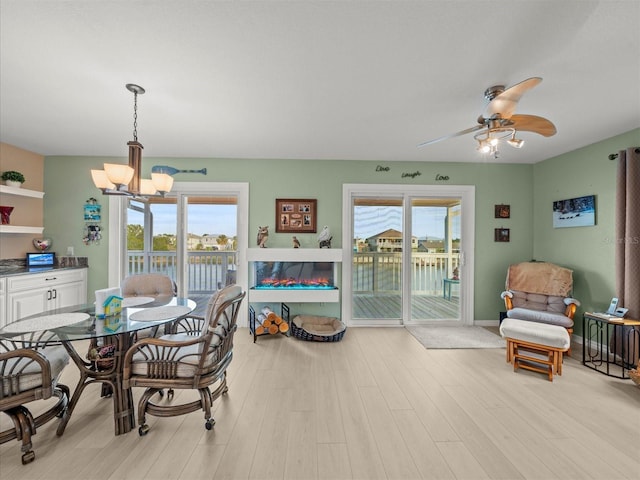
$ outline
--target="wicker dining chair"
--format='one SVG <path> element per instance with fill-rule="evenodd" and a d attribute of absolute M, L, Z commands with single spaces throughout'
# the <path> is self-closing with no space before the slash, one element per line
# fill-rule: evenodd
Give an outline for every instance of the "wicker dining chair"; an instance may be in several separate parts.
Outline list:
<path fill-rule="evenodd" d="M 176 286 L 169 276 L 162 274 L 151 273 L 147 274 L 138 274 L 125 277 L 121 282 L 120 286 L 122 297 L 131 297 L 138 296 L 151 297 L 155 298 L 164 296 L 171 297 L 176 294 Z"/>
<path fill-rule="evenodd" d="M 39 427 L 56 417 L 61 417 L 66 409 L 69 397 L 69 388 L 57 382 L 63 369 L 69 362 L 70 357 L 63 346 L 44 346 L 40 343 L 30 342 L 28 338 L 22 338 L 21 341 L 0 340 L 0 410 L 10 417 L 14 426 L 0 433 L 0 445 L 16 438 L 21 443 L 22 463 L 27 464 L 35 459 L 31 438 Z M 38 400 L 46 400 L 54 396 L 58 398 L 57 402 L 35 418 L 25 405 Z"/>
<path fill-rule="evenodd" d="M 216 422 L 211 415 L 212 404 L 218 397 L 227 392 L 226 370 L 232 359 L 233 351 L 233 337 L 237 327 L 236 323 L 241 303 L 246 294 L 238 285 L 229 285 L 212 296 L 212 304 L 205 317 L 207 327 L 198 333 L 194 331 L 170 334 L 155 338 L 151 337 L 139 340 L 126 352 L 124 360 L 124 388 L 141 387 L 146 388 L 138 403 L 138 413 L 139 434 L 142 436 L 148 433 L 149 427 L 146 422 L 146 414 L 159 417 L 168 417 L 186 414 L 199 410 L 204 411 L 206 429 L 210 430 Z M 174 405 L 170 403 L 161 405 L 152 402 L 152 398 L 163 389 L 199 390 L 199 400 Z M 217 385 L 212 393 L 210 386 Z"/>

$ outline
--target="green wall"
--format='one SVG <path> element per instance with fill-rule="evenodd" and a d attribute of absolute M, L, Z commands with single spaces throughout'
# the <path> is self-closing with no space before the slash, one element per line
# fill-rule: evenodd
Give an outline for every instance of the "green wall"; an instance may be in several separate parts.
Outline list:
<path fill-rule="evenodd" d="M 290 247 L 290 234 L 275 234 L 275 198 L 316 198 L 318 202 L 318 225 L 329 225 L 334 235 L 334 248 L 340 247 L 342 231 L 342 184 L 347 183 L 425 185 L 476 185 L 475 320 L 496 320 L 503 307 L 499 295 L 503 289 L 507 266 L 512 263 L 538 258 L 566 265 L 576 271 L 576 297 L 605 299 L 612 297 L 610 263 L 601 257 L 595 264 L 587 256 L 612 257 L 613 246 L 603 240 L 612 229 L 602 226 L 603 210 L 613 197 L 613 163 L 606 160 L 607 154 L 635 143 L 640 133 L 636 131 L 535 165 L 505 165 L 486 163 L 474 159 L 473 163 L 279 160 L 259 159 L 164 158 L 144 157 L 142 174 L 147 178 L 152 165 L 168 165 L 182 169 L 207 168 L 209 174 L 178 174 L 176 181 L 249 182 L 250 188 L 249 246 L 253 247 L 258 225 L 271 225 L 268 247 Z M 108 236 L 108 202 L 92 184 L 90 168 L 101 168 L 104 162 L 126 162 L 126 157 L 59 157 L 45 157 L 45 231 L 54 241 L 57 252 L 64 253 L 67 246 L 74 245 L 76 255 L 89 257 L 89 301 L 95 289 L 107 287 Z M 551 201 L 590 193 L 598 194 L 598 226 L 554 231 L 551 226 Z M 98 245 L 83 245 L 83 205 L 89 197 L 95 197 L 103 206 L 103 241 Z M 493 239 L 494 227 L 511 228 L 510 243 L 496 243 Z M 511 204 L 511 219 L 494 219 L 494 204 Z M 315 234 L 298 235 L 305 247 L 315 246 Z M 594 298 L 592 288 L 606 290 Z M 437 175 L 450 177 L 447 181 L 436 181 Z M 389 167 L 389 171 L 380 171 L 377 166 Z M 401 176 L 418 172 L 416 176 Z"/>
<path fill-rule="evenodd" d="M 611 297 L 615 296 L 615 244 L 614 239 L 615 181 L 617 162 L 608 160 L 608 155 L 630 147 L 640 146 L 640 128 L 629 132 L 536 164 L 533 168 L 533 183 L 534 191 L 533 220 L 534 238 L 533 257 L 565 266 L 574 270 L 574 295 L 582 304 L 576 316 L 576 333 L 582 332 L 581 318 L 584 311 L 604 310 L 608 307 Z M 560 228 L 554 229 L 552 225 L 552 201 L 596 194 L 596 225 L 591 227 Z"/>

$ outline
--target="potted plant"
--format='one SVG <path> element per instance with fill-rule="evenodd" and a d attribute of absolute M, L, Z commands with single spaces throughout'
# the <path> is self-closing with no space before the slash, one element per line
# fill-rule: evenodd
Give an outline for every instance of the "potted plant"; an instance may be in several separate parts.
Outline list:
<path fill-rule="evenodd" d="M 6 171 L 1 174 L 1 178 L 5 183 L 8 186 L 20 188 L 21 184 L 25 182 L 25 178 L 23 174 L 19 172 L 15 171 Z"/>

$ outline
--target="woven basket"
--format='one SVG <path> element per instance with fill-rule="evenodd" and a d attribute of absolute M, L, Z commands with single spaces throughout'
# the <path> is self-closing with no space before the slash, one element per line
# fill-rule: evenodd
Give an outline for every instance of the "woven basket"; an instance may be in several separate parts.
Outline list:
<path fill-rule="evenodd" d="M 295 319 L 290 324 L 292 336 L 302 340 L 308 341 L 323 342 L 336 342 L 341 340 L 346 332 L 346 327 L 341 331 L 331 335 L 324 335 L 312 334 L 303 329 L 296 325 Z"/>
<path fill-rule="evenodd" d="M 110 356 L 106 356 L 102 357 L 99 355 L 92 354 L 92 350 L 102 351 L 105 347 L 99 348 L 93 340 L 90 345 L 86 356 L 87 360 L 88 360 L 94 364 L 96 370 L 107 370 L 112 368 L 114 364 L 115 360 L 113 354 Z M 113 345 L 111 349 L 115 350 L 115 345 Z"/>

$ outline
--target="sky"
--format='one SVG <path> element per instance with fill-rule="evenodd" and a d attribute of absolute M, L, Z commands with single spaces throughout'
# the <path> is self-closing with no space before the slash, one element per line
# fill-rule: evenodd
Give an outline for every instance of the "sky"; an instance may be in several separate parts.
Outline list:
<path fill-rule="evenodd" d="M 355 208 L 354 219 L 354 233 L 356 238 L 367 238 L 391 228 L 402 232 L 402 207 L 382 206 L 360 206 Z M 412 234 L 420 239 L 429 238 L 437 238 L 441 239 L 445 237 L 445 221 L 447 209 L 443 207 L 413 207 L 412 212 Z M 453 217 L 453 238 L 460 238 L 460 215 Z"/>
<path fill-rule="evenodd" d="M 205 234 L 214 235 L 224 234 L 229 237 L 237 236 L 236 221 L 236 205 L 200 205 L 196 204 L 188 206 L 189 225 L 187 231 L 192 234 L 201 236 Z M 355 208 L 354 223 L 355 238 L 367 238 L 390 228 L 402 231 L 402 208 L 385 206 L 364 206 Z M 412 215 L 413 235 L 421 239 L 426 238 L 444 238 L 445 234 L 444 220 L 446 215 L 446 208 L 438 207 L 414 207 Z M 154 219 L 154 234 L 176 234 L 176 205 L 154 204 L 152 208 Z M 129 210 L 129 223 L 143 225 L 143 217 L 141 213 Z M 460 215 L 453 217 L 453 238 L 460 238 Z"/>
<path fill-rule="evenodd" d="M 224 234 L 228 237 L 233 237 L 237 235 L 236 221 L 237 213 L 237 205 L 202 205 L 196 204 L 188 206 L 188 233 L 201 236 L 205 234 L 214 235 Z M 177 209 L 176 205 L 162 204 L 153 204 L 152 211 L 154 222 L 154 235 L 165 234 L 176 234 L 176 215 Z M 129 223 L 142 225 L 144 221 L 142 213 L 129 210 Z"/>

